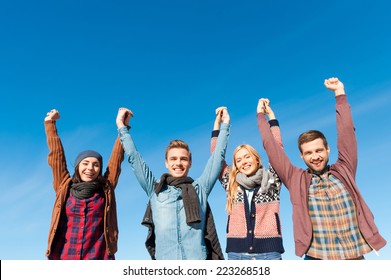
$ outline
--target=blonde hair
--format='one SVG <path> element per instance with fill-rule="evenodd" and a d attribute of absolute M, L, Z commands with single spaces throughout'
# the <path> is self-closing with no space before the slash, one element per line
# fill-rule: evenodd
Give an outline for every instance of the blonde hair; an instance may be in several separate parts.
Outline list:
<path fill-rule="evenodd" d="M 235 157 L 238 152 L 242 149 L 246 149 L 252 157 L 256 160 L 257 164 L 258 164 L 257 169 L 261 167 L 262 166 L 262 162 L 259 153 L 251 146 L 247 144 L 242 144 L 237 147 L 234 151 L 233 156 L 233 162 L 230 170 L 229 177 L 229 182 L 227 192 L 227 196 L 226 209 L 229 215 L 230 214 L 231 214 L 234 202 L 236 198 L 238 190 L 238 183 L 236 179 L 236 176 L 239 171 L 236 165 Z"/>

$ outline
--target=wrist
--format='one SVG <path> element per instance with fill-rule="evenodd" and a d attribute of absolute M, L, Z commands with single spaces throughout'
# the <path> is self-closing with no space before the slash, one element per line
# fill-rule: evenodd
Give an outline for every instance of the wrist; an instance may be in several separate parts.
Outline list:
<path fill-rule="evenodd" d="M 120 128 L 126 126 L 122 121 L 117 121 L 116 124 L 118 128 Z"/>
<path fill-rule="evenodd" d="M 272 112 L 270 112 L 266 115 L 268 115 L 269 120 L 276 119 L 275 114 Z"/>
<path fill-rule="evenodd" d="M 345 95 L 345 92 L 343 88 L 341 89 L 336 89 L 334 92 L 336 96 L 341 95 Z"/>

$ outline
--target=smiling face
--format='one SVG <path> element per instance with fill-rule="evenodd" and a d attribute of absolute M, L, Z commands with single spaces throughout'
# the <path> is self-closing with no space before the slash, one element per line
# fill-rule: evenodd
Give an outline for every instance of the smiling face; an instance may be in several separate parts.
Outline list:
<path fill-rule="evenodd" d="M 183 148 L 170 148 L 167 152 L 165 163 L 166 166 L 171 176 L 178 178 L 187 176 L 188 173 L 191 166 L 191 160 L 190 153 L 187 149 Z"/>
<path fill-rule="evenodd" d="M 320 173 L 324 171 L 328 163 L 329 158 L 330 148 L 325 146 L 324 141 L 320 138 L 315 139 L 315 140 L 301 144 L 301 157 L 310 170 L 316 173 Z"/>
<path fill-rule="evenodd" d="M 260 159 L 255 156 L 255 154 L 245 147 L 240 147 L 234 154 L 234 161 L 237 171 L 244 174 L 248 176 L 254 175 L 259 168 L 261 164 Z"/>
<path fill-rule="evenodd" d="M 100 173 L 101 167 L 100 162 L 97 158 L 93 157 L 87 157 L 82 160 L 81 161 L 78 166 L 78 170 L 81 181 L 87 182 L 91 182 L 95 180 L 96 180 Z"/>

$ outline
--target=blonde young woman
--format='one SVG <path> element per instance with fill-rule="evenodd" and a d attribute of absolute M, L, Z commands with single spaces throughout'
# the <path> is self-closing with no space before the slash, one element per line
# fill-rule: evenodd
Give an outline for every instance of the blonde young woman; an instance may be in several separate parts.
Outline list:
<path fill-rule="evenodd" d="M 226 208 L 228 213 L 227 230 L 227 238 L 226 251 L 228 259 L 241 260 L 281 260 L 284 252 L 280 218 L 280 182 L 277 176 L 271 167 L 267 168 L 263 164 L 259 154 L 251 145 L 243 144 L 236 148 L 233 155 L 233 162 L 231 167 L 224 162 L 219 179 L 227 194 Z M 279 126 L 271 107 L 268 99 L 264 99 L 265 108 L 265 112 L 268 116 L 271 129 L 276 140 L 282 148 L 282 144 Z M 216 110 L 216 118 L 212 134 L 211 151 L 214 150 L 215 142 L 220 130 L 218 130 L 221 120 L 221 112 L 224 107 L 221 107 Z"/>

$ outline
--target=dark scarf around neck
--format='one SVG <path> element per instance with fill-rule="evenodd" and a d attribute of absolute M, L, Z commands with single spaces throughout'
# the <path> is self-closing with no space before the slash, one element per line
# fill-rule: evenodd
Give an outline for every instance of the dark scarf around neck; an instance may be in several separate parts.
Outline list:
<path fill-rule="evenodd" d="M 197 223 L 201 222 L 199 206 L 198 197 L 193 185 L 192 184 L 194 180 L 189 177 L 182 177 L 178 178 L 174 177 L 167 173 L 166 173 L 161 176 L 160 182 L 155 184 L 155 193 L 158 194 L 165 185 L 173 186 L 182 189 L 182 196 L 186 217 L 186 221 L 189 226 L 192 223 Z"/>
<path fill-rule="evenodd" d="M 74 197 L 75 197 L 79 199 L 86 199 L 91 197 L 96 193 L 104 189 L 102 187 L 98 182 L 81 182 L 79 183 L 73 183 L 71 186 L 70 191 Z"/>

